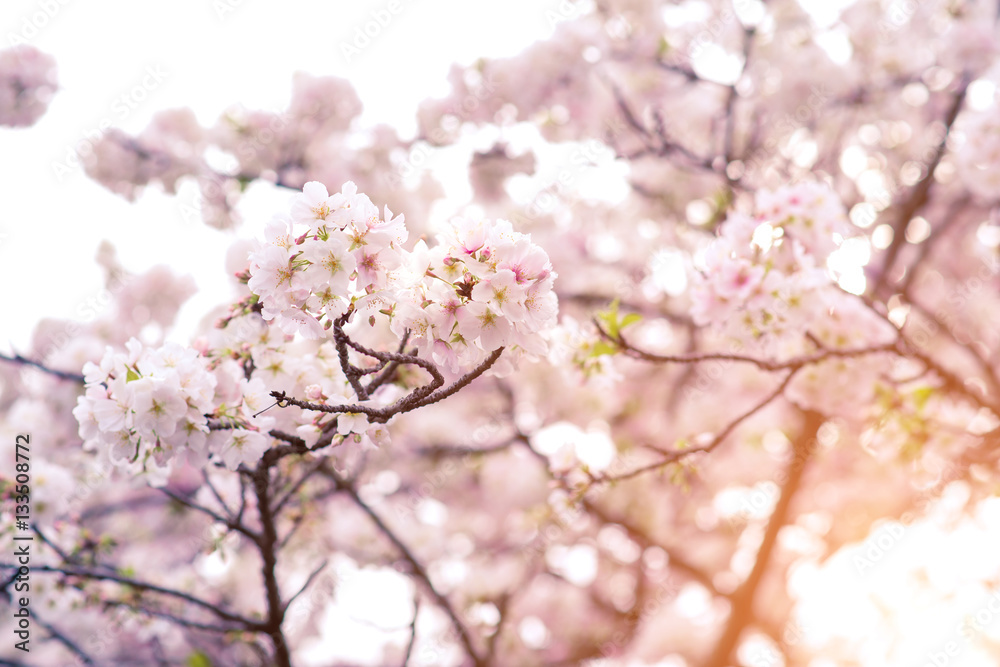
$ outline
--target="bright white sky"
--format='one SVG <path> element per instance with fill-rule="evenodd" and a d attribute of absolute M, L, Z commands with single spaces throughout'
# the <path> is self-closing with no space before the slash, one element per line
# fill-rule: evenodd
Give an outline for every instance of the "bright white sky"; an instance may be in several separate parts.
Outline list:
<path fill-rule="evenodd" d="M 3 0 L 0 16 L 0 48 L 7 48 L 14 34 L 58 59 L 60 89 L 47 114 L 32 129 L 0 129 L 0 284 L 4 285 L 4 314 L 0 328 L 0 350 L 25 349 L 35 322 L 42 316 L 78 318 L 102 291 L 102 275 L 93 258 L 102 238 L 114 243 L 127 268 L 137 272 L 160 262 L 194 276 L 206 295 L 184 310 L 185 320 L 225 298 L 223 260 L 232 234 L 216 233 L 182 216 L 181 202 L 151 187 L 134 206 L 96 184 L 75 167 L 70 174 L 57 173 L 56 163 L 65 163 L 74 145 L 107 119 L 131 134 L 143 129 L 157 110 L 183 106 L 192 107 L 203 125 L 210 126 L 229 105 L 278 110 L 287 106 L 294 71 L 346 77 L 353 82 L 364 104 L 363 123 L 389 122 L 408 135 L 415 130 L 415 109 L 420 100 L 447 94 L 446 76 L 451 62 L 469 63 L 478 57 L 511 55 L 551 33 L 560 0 L 507 0 L 503 3 L 450 0 L 368 0 L 332 2 L 241 0 L 175 0 L 169 3 L 141 3 L 118 0 Z M 379 35 L 348 63 L 340 44 L 354 41 L 356 28 L 372 20 L 372 12 L 386 11 L 391 3 L 399 8 Z M 145 100 L 130 105 L 121 100 L 144 81 L 152 85 Z M 273 209 L 244 212 L 249 221 L 268 219 Z M 148 76 L 150 70 L 162 73 L 160 83 Z"/>

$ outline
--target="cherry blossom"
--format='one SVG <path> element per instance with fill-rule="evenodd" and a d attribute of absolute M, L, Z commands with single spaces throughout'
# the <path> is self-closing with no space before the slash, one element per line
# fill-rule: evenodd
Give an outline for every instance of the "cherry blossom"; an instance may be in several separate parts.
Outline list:
<path fill-rule="evenodd" d="M 0 51 L 0 126 L 25 127 L 32 125 L 44 114 L 53 95 L 56 91 L 56 62 L 52 57 L 27 44 L 20 44 L 11 48 Z"/>
<path fill-rule="evenodd" d="M 411 250 L 406 247 L 407 233 L 402 216 L 394 216 L 387 208 L 381 217 L 372 202 L 349 182 L 333 197 L 321 183 L 308 183 L 292 203 L 291 218 L 310 227 L 292 242 L 280 226 L 268 227 L 275 241 L 261 244 L 250 258 L 248 288 L 261 299 L 263 318 L 276 323 L 284 332 L 314 338 L 333 335 L 335 323 L 366 322 L 371 326 L 384 320 L 400 338 L 408 332 L 425 352 L 430 351 L 453 373 L 462 365 L 478 365 L 491 351 L 508 346 L 544 353 L 536 335 L 554 324 L 557 308 L 552 286 L 556 277 L 543 250 L 505 221 L 455 219 L 432 248 L 421 242 Z"/>

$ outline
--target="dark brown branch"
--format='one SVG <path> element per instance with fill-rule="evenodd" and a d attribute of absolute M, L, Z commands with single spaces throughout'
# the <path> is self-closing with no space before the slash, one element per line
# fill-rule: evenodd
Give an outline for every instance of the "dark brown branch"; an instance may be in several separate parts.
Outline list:
<path fill-rule="evenodd" d="M 284 536 L 280 538 L 275 551 L 280 551 L 284 549 L 292 538 L 303 524 L 304 524 L 308 514 L 304 512 L 299 512 L 292 520 L 292 524 Z"/>
<path fill-rule="evenodd" d="M 391 380 L 391 379 L 402 362 L 394 360 L 384 365 L 381 373 L 370 380 L 366 388 L 369 394 L 373 393 L 376 389 Z M 404 335 L 397 350 L 397 354 L 401 355 L 404 353 L 411 333 L 407 330 Z"/>
<path fill-rule="evenodd" d="M 268 434 L 289 444 L 273 447 L 265 452 L 261 462 L 267 466 L 271 466 L 285 456 L 296 454 L 306 454 L 320 450 L 331 445 L 338 435 L 335 429 L 336 419 L 327 424 L 326 429 L 323 434 L 313 446 L 307 446 L 302 438 L 274 430 Z"/>
<path fill-rule="evenodd" d="M 414 597 L 413 603 L 414 605 L 413 618 L 409 627 L 410 635 L 404 655 L 402 663 L 402 667 L 407 667 L 411 658 L 415 644 L 417 635 L 416 630 L 416 626 L 420 602 L 419 597 Z"/>
<path fill-rule="evenodd" d="M 122 600 L 102 600 L 101 605 L 109 606 L 124 607 L 141 614 L 164 619 L 180 626 L 202 631 L 224 634 L 242 630 L 242 626 L 234 625 L 225 626 L 189 620 L 170 613 L 155 609 L 138 605 L 134 602 Z"/>
<path fill-rule="evenodd" d="M 460 457 L 474 455 L 486 455 L 500 452 L 508 450 L 513 445 L 523 440 L 520 436 L 514 436 L 495 444 L 482 447 L 438 445 L 431 445 L 420 447 L 415 450 L 416 454 L 434 459 L 441 458 Z"/>
<path fill-rule="evenodd" d="M 220 515 L 212 509 L 193 502 L 173 492 L 166 488 L 159 488 L 160 491 L 176 502 L 187 508 L 203 513 L 215 521 L 250 538 L 254 542 L 258 541 L 259 536 L 241 523 Z"/>
<path fill-rule="evenodd" d="M 433 378 L 432 384 L 443 385 L 445 380 L 434 363 L 419 356 L 415 353 L 407 354 L 402 353 L 402 349 L 406 346 L 401 346 L 401 352 L 394 353 L 380 352 L 364 346 L 349 338 L 343 331 L 340 324 L 335 323 L 334 328 L 341 336 L 345 345 L 364 355 L 385 363 L 393 362 L 416 365 L 427 371 Z M 408 331 L 403 342 L 408 339 L 409 333 Z M 359 400 L 364 400 L 359 393 Z"/>
<path fill-rule="evenodd" d="M 943 120 L 945 131 L 923 176 L 906 199 L 900 203 L 896 219 L 892 225 L 894 236 L 889 246 L 886 250 L 879 274 L 871 291 L 871 295 L 876 299 L 887 285 L 892 271 L 905 241 L 905 229 L 914 215 L 922 209 L 929 199 L 931 189 L 934 183 L 933 175 L 947 150 L 947 140 L 953 125 L 964 103 L 971 77 L 964 73 Z"/>
<path fill-rule="evenodd" d="M 443 400 L 465 387 L 491 367 L 505 350 L 501 347 L 493 351 L 479 366 L 467 373 L 450 385 L 442 388 L 444 380 L 437 368 L 430 362 L 414 355 L 397 355 L 389 353 L 376 353 L 390 358 L 400 356 L 402 363 L 413 363 L 425 368 L 432 369 L 434 378 L 431 383 L 419 387 L 389 406 L 377 408 L 355 404 L 345 405 L 329 405 L 299 400 L 288 396 L 283 392 L 273 391 L 270 395 L 279 402 L 279 406 L 293 405 L 303 409 L 334 414 L 352 413 L 366 415 L 373 423 L 385 423 L 395 416 Z"/>
<path fill-rule="evenodd" d="M 464 649 L 477 667 L 484 667 L 485 664 L 475 647 L 471 635 L 448 598 L 439 592 L 433 585 L 425 568 L 409 548 L 381 518 L 375 511 L 362 500 L 353 485 L 330 467 L 325 467 L 323 471 L 339 488 L 347 493 L 356 506 L 366 514 L 381 532 L 393 545 L 413 571 L 413 575 L 421 582 L 438 605 L 450 619 Z"/>
<path fill-rule="evenodd" d="M 348 351 L 347 347 L 349 339 L 345 332 L 343 331 L 342 326 L 350 315 L 350 310 L 335 321 L 334 326 L 334 335 L 338 352 L 338 356 L 342 371 L 348 380 L 356 394 L 359 400 L 367 400 L 369 396 L 364 386 L 360 382 L 360 377 L 363 373 L 361 370 L 351 364 L 348 357 Z"/>
<path fill-rule="evenodd" d="M 927 354 L 913 347 L 911 356 L 922 363 L 929 370 L 935 373 L 944 383 L 943 388 L 947 391 L 966 398 L 975 405 L 989 410 L 996 416 L 1000 417 L 1000 407 L 974 391 L 965 383 L 964 379 L 949 370 Z"/>
<path fill-rule="evenodd" d="M 324 560 L 309 576 L 301 588 L 288 599 L 284 606 L 284 610 L 287 610 L 290 605 L 303 593 L 308 589 L 318 575 L 326 568 L 329 563 L 329 560 Z"/>
<path fill-rule="evenodd" d="M 582 504 L 591 514 L 606 524 L 616 524 L 622 527 L 630 537 L 644 549 L 653 546 L 659 547 L 667 554 L 670 567 L 677 570 L 701 585 L 715 596 L 721 595 L 714 585 L 710 574 L 702 570 L 678 553 L 675 548 L 657 541 L 640 528 L 632 523 L 625 517 L 616 517 L 611 515 L 595 503 L 584 497 Z"/>
<path fill-rule="evenodd" d="M 727 622 L 710 656 L 702 667 L 725 667 L 731 663 L 731 657 L 738 645 L 741 634 L 754 620 L 754 601 L 761 582 L 771 563 L 777 544 L 778 533 L 791 519 L 791 502 L 800 488 L 803 475 L 817 443 L 817 433 L 824 420 L 822 414 L 806 411 L 802 431 L 793 446 L 793 457 L 785 471 L 786 479 L 779 498 L 769 520 L 754 566 L 747 578 L 730 597 L 731 607 Z"/>
<path fill-rule="evenodd" d="M 0 352 L 0 360 L 7 361 L 12 363 L 30 366 L 60 379 L 76 382 L 81 384 L 85 384 L 85 379 L 82 374 L 52 369 L 39 362 L 26 358 L 21 355 L 16 353 L 11 357 Z"/>
<path fill-rule="evenodd" d="M 736 85 L 748 68 L 756 31 L 755 27 L 746 27 L 744 31 L 743 55 L 744 61 L 739 78 L 729 87 L 724 108 L 724 120 L 725 118 L 722 155 L 727 165 L 734 159 L 734 137 L 736 120 L 735 105 L 737 98 Z M 729 178 L 727 173 L 727 180 L 734 180 Z"/>
<path fill-rule="evenodd" d="M 498 641 L 504 631 L 506 623 L 509 619 L 509 607 L 517 589 L 513 592 L 503 592 L 495 603 L 498 611 L 499 617 L 494 633 L 490 635 L 487 641 L 487 647 L 486 660 L 487 664 L 494 664 L 497 653 Z M 518 589 L 523 590 L 523 586 Z"/>
<path fill-rule="evenodd" d="M 648 148 L 655 150 L 656 148 L 650 141 L 652 135 L 650 131 L 637 117 L 629 105 L 619 87 L 613 82 L 604 77 L 605 84 L 609 86 L 616 101 L 618 107 L 629 126 L 633 128 L 642 139 L 644 145 Z"/>
<path fill-rule="evenodd" d="M 272 641 L 275 653 L 274 659 L 277 667 L 291 667 L 290 651 L 285 639 L 281 626 L 284 619 L 285 607 L 282 603 L 276 575 L 277 562 L 276 558 L 277 532 L 271 504 L 269 467 L 262 461 L 253 474 L 254 491 L 256 496 L 261 525 L 261 533 L 257 543 L 262 559 L 261 572 L 265 587 L 267 599 L 267 609 L 266 622 L 262 624 L 262 631 L 268 634 Z"/>
<path fill-rule="evenodd" d="M 314 464 L 293 484 L 289 488 L 281 497 L 276 500 L 273 510 L 275 514 L 279 513 L 285 505 L 291 498 L 305 483 L 312 475 L 316 473 L 323 464 L 322 459 Z"/>
<path fill-rule="evenodd" d="M 918 274 L 917 269 L 930 253 L 935 246 L 935 242 L 954 226 L 962 217 L 958 214 L 972 201 L 970 196 L 964 195 L 951 203 L 943 215 L 941 222 L 933 227 L 929 236 L 919 246 L 917 255 L 912 264 L 907 270 L 898 291 L 909 300 L 910 293 L 913 282 Z"/>
<path fill-rule="evenodd" d="M 658 470 L 669 464 L 674 463 L 694 453 L 707 453 L 712 451 L 721 444 L 738 425 L 761 410 L 781 395 L 798 370 L 793 370 L 782 381 L 777 388 L 758 403 L 732 421 L 706 445 L 686 449 L 663 452 L 662 458 L 655 462 L 618 475 L 593 477 L 592 482 L 597 483 L 617 482 L 633 478 L 647 472 Z"/>
<path fill-rule="evenodd" d="M 223 508 L 227 515 L 231 515 L 232 512 L 223 499 L 213 483 L 212 482 L 207 470 L 202 469 L 202 477 L 205 484 L 221 507 Z"/>
<path fill-rule="evenodd" d="M 772 372 L 786 370 L 796 371 L 808 365 L 816 364 L 834 358 L 854 358 L 871 354 L 886 353 L 900 354 L 899 344 L 895 342 L 882 344 L 869 347 L 843 350 L 839 349 L 823 348 L 816 354 L 797 357 L 784 361 L 776 361 L 745 355 L 729 353 L 698 353 L 678 355 L 655 354 L 644 351 L 627 342 L 620 333 L 617 337 L 613 337 L 602 327 L 598 321 L 594 320 L 595 325 L 602 336 L 619 347 L 624 353 L 637 359 L 659 363 L 691 364 L 712 361 L 728 361 L 753 364 L 763 371 Z"/>
<path fill-rule="evenodd" d="M 435 403 L 449 397 L 465 387 L 492 367 L 493 365 L 500 357 L 505 348 L 501 347 L 495 350 L 482 362 L 474 369 L 464 375 L 447 387 L 442 388 L 432 392 L 426 396 L 417 400 L 413 407 L 408 408 L 406 411 Z"/>
<path fill-rule="evenodd" d="M 983 374 L 983 378 L 994 394 L 995 400 L 1000 399 L 1000 382 L 996 376 L 992 365 L 989 360 L 982 356 L 974 345 L 961 343 L 956 337 L 951 327 L 938 316 L 911 297 L 908 301 L 909 305 L 933 323 L 938 331 L 946 335 L 952 343 L 971 357 L 979 367 Z M 989 407 L 995 414 L 999 414 L 1000 407 L 992 402 Z"/>
<path fill-rule="evenodd" d="M 221 619 L 234 622 L 249 630 L 258 631 L 265 629 L 265 624 L 227 611 L 216 605 L 184 592 L 141 581 L 111 572 L 104 572 L 72 567 L 60 567 L 45 565 L 33 566 L 31 571 L 48 572 L 87 579 L 111 581 L 125 585 L 141 591 L 147 591 L 161 594 L 191 603 L 212 613 Z M 8 568 L 17 569 L 16 565 L 0 563 L 0 568 Z"/>
<path fill-rule="evenodd" d="M 73 641 L 66 635 L 50 623 L 39 617 L 35 611 L 29 609 L 29 614 L 36 623 L 49 632 L 50 636 L 64 646 L 81 660 L 85 665 L 96 665 L 97 663 Z"/>

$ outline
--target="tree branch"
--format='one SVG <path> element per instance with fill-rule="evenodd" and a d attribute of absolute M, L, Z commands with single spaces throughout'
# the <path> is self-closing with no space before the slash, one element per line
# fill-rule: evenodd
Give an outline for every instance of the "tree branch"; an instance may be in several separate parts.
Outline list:
<path fill-rule="evenodd" d="M 963 105 L 971 78 L 968 73 L 963 73 L 956 92 L 943 120 L 945 131 L 923 176 L 906 199 L 900 203 L 898 214 L 892 226 L 894 234 L 892 241 L 886 250 L 879 274 L 870 293 L 876 299 L 888 284 L 889 277 L 905 242 L 905 229 L 911 219 L 928 202 L 930 191 L 934 182 L 933 175 L 947 149 L 947 140 L 953 125 Z"/>
<path fill-rule="evenodd" d="M 623 352 L 636 359 L 658 363 L 692 364 L 713 361 L 729 361 L 752 364 L 764 371 L 772 372 L 784 370 L 796 371 L 808 365 L 816 364 L 834 358 L 854 358 L 871 354 L 886 353 L 900 354 L 898 342 L 881 344 L 869 347 L 843 350 L 844 349 L 823 348 L 816 354 L 797 357 L 784 361 L 776 361 L 745 355 L 729 353 L 698 353 L 678 355 L 667 355 L 650 353 L 637 348 L 626 341 L 621 333 L 613 338 L 595 318 L 594 323 L 601 336 L 620 347 Z"/>
<path fill-rule="evenodd" d="M 269 465 L 262 461 L 253 474 L 253 483 L 261 524 L 261 534 L 257 543 L 262 559 L 261 572 L 264 582 L 267 599 L 267 620 L 261 629 L 270 636 L 275 650 L 275 662 L 278 667 L 291 667 L 290 652 L 281 627 L 284 619 L 285 607 L 282 603 L 276 575 L 277 560 L 276 556 L 277 532 L 271 505 Z"/>
<path fill-rule="evenodd" d="M 366 415 L 370 421 L 377 423 L 385 423 L 395 416 L 445 399 L 463 388 L 487 371 L 500 357 L 505 348 L 501 347 L 496 349 L 478 366 L 447 387 L 442 387 L 444 380 L 438 369 L 430 362 L 414 355 L 397 355 L 390 353 L 375 353 L 391 358 L 402 357 L 401 363 L 413 363 L 422 367 L 432 369 L 434 378 L 431 383 L 419 387 L 389 406 L 377 408 L 355 404 L 347 405 L 329 405 L 299 400 L 288 396 L 282 391 L 272 391 L 270 395 L 279 402 L 279 407 L 293 405 L 303 409 L 334 414 L 354 413 Z"/>
<path fill-rule="evenodd" d="M 366 514 L 381 532 L 394 546 L 411 568 L 415 577 L 421 582 L 442 610 L 446 613 L 458 635 L 464 649 L 477 667 L 484 667 L 485 663 L 476 649 L 469 631 L 463 623 L 449 600 L 434 587 L 425 568 L 409 548 L 381 518 L 375 511 L 362 500 L 351 482 L 342 477 L 330 467 L 325 467 L 322 472 L 328 477 L 341 489 L 347 493 L 356 506 Z"/>
<path fill-rule="evenodd" d="M 721 444 L 738 425 L 761 410 L 782 394 L 798 370 L 793 370 L 782 381 L 779 386 L 758 403 L 733 420 L 706 445 L 685 449 L 662 452 L 663 458 L 658 461 L 618 475 L 610 476 L 597 476 L 592 478 L 592 483 L 606 483 L 627 480 L 648 472 L 660 469 L 668 464 L 676 462 L 694 453 L 707 453 L 712 451 Z"/>
<path fill-rule="evenodd" d="M 725 667 L 731 663 L 731 659 L 744 629 L 753 622 L 755 596 L 774 555 L 780 530 L 790 521 L 792 500 L 800 488 L 803 474 L 816 446 L 818 430 L 825 420 L 821 413 L 805 412 L 802 431 L 793 446 L 793 457 L 786 468 L 786 479 L 779 498 L 770 518 L 751 573 L 730 597 L 731 603 L 729 618 L 710 656 L 702 667 Z"/>
<path fill-rule="evenodd" d="M 267 625 L 227 611 L 216 605 L 184 592 L 141 581 L 111 572 L 104 572 L 72 567 L 60 567 L 47 565 L 33 566 L 31 571 L 48 572 L 86 579 L 111 581 L 135 588 L 137 590 L 158 593 L 190 603 L 209 611 L 221 619 L 234 622 L 249 630 L 258 631 L 264 630 Z M 0 563 L 0 568 L 6 568 L 16 571 L 19 566 L 12 564 Z"/>
<path fill-rule="evenodd" d="M 12 363 L 30 366 L 35 368 L 60 379 L 76 382 L 80 384 L 85 384 L 85 379 L 82 374 L 52 369 L 39 362 L 26 358 L 21 355 L 16 353 L 11 356 L 0 353 L 0 360 L 7 361 Z"/>

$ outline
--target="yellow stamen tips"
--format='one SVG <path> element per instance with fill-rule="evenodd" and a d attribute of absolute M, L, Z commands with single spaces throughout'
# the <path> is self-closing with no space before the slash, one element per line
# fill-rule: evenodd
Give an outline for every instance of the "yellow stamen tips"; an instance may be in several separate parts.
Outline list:
<path fill-rule="evenodd" d="M 316 295 L 322 307 L 326 307 L 335 302 L 339 298 L 330 287 L 327 287 L 321 291 L 316 293 Z"/>
<path fill-rule="evenodd" d="M 368 231 L 361 232 L 356 230 L 355 233 L 349 235 L 352 241 L 351 251 L 359 247 L 367 244 L 365 237 Z"/>
<path fill-rule="evenodd" d="M 292 275 L 292 269 L 289 267 L 278 269 L 278 285 L 287 282 L 291 285 Z"/>
<path fill-rule="evenodd" d="M 491 326 L 495 326 L 496 317 L 494 313 L 488 309 L 478 318 L 481 321 L 484 327 Z"/>
<path fill-rule="evenodd" d="M 327 257 L 323 259 L 321 263 L 325 268 L 329 270 L 331 274 L 335 274 L 342 270 L 342 264 L 339 258 L 338 258 L 331 252 Z"/>

